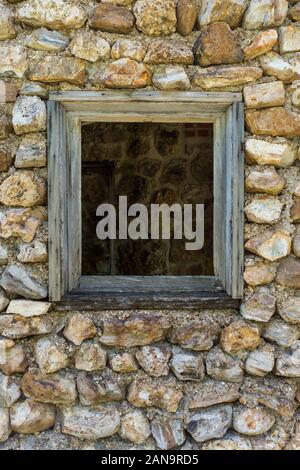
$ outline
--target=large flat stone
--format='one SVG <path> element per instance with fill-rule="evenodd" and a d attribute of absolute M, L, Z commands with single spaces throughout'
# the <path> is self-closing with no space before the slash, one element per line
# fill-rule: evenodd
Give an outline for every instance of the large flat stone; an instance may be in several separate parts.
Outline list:
<path fill-rule="evenodd" d="M 241 67 L 243 66 L 214 66 L 206 69 L 198 68 L 193 81 L 195 85 L 209 91 L 215 88 L 223 88 L 243 85 L 258 80 L 262 75 L 262 71 L 259 67 L 249 66 Z"/>
<path fill-rule="evenodd" d="M 258 109 L 272 107 L 280 106 L 284 105 L 285 101 L 285 90 L 282 81 L 276 81 L 255 85 L 251 85 L 244 87 L 244 96 L 246 107 L 249 109 L 253 108 Z"/>
<path fill-rule="evenodd" d="M 250 110 L 246 112 L 246 123 L 248 130 L 254 134 L 259 135 L 279 136 L 291 138 L 296 137 L 300 137 L 300 116 L 294 112 L 293 112 L 281 107 L 276 107 L 258 111 L 254 110 Z"/>
<path fill-rule="evenodd" d="M 16 16 L 16 20 L 22 23 L 32 26 L 43 26 L 52 29 L 76 29 L 81 27 L 85 23 L 86 17 L 85 9 L 81 6 L 69 0 L 29 0 L 17 8 Z"/>
<path fill-rule="evenodd" d="M 141 88 L 148 86 L 151 82 L 151 72 L 144 64 L 140 63 L 128 58 L 122 58 L 107 65 L 100 77 L 96 82 L 98 81 L 108 88 L 126 88 L 130 89 Z"/>
<path fill-rule="evenodd" d="M 62 425 L 61 432 L 82 439 L 94 440 L 100 439 L 114 435 L 119 430 L 120 424 L 120 415 L 116 408 L 109 406 L 100 406 L 93 408 L 89 408 L 78 405 L 72 408 L 62 408 Z"/>
<path fill-rule="evenodd" d="M 49 83 L 67 82 L 76 85 L 83 85 L 85 81 L 85 64 L 83 60 L 71 57 L 66 57 L 50 55 L 43 58 L 43 61 L 37 63 L 30 68 L 30 80 Z"/>
<path fill-rule="evenodd" d="M 22 171 L 18 171 L 13 174 L 4 180 L 0 186 L 0 202 L 5 205 L 10 206 L 32 207 L 45 204 L 47 195 L 47 191 L 46 180 L 33 171 L 26 170 Z"/>
<path fill-rule="evenodd" d="M 278 168 L 285 168 L 291 166 L 295 161 L 297 156 L 296 149 L 290 142 L 286 141 L 278 143 L 276 142 L 268 142 L 263 140 L 259 140 L 254 138 L 251 138 L 246 141 L 245 152 L 246 159 L 248 164 L 272 165 Z M 264 175 L 267 174 L 271 184 L 271 175 L 275 172 L 269 169 L 269 173 L 264 172 Z M 281 178 L 282 183 L 278 186 L 282 188 L 283 179 Z M 264 192 L 263 190 L 258 192 Z M 279 184 L 278 177 L 277 179 Z"/>
<path fill-rule="evenodd" d="M 194 56 L 192 50 L 185 42 L 181 41 L 170 41 L 159 39 L 157 39 L 150 42 L 147 53 L 145 57 L 144 62 L 148 64 L 175 64 L 192 65 L 194 62 Z"/>
<path fill-rule="evenodd" d="M 165 338 L 170 328 L 169 322 L 161 316 L 153 315 L 134 315 L 124 320 L 120 320 L 116 318 L 104 321 L 103 332 L 99 339 L 101 343 L 108 346 L 123 347 L 143 346 L 160 341 Z"/>
<path fill-rule="evenodd" d="M 75 381 L 73 377 L 59 374 L 50 374 L 44 375 L 37 371 L 32 371 L 25 374 L 22 379 L 21 385 L 23 393 L 27 397 L 43 403 L 49 403 L 66 405 L 75 402 L 77 394 L 76 389 Z"/>

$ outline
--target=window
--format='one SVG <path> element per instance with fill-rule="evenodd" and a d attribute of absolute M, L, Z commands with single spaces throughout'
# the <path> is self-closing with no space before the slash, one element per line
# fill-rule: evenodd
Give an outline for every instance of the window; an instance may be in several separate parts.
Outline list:
<path fill-rule="evenodd" d="M 186 92 L 168 93 L 139 91 L 130 93 L 114 92 L 64 92 L 52 93 L 48 104 L 49 178 L 49 295 L 51 300 L 57 302 L 64 308 L 165 308 L 236 307 L 243 291 L 243 110 L 241 93 L 210 93 Z M 117 208 L 122 195 L 127 197 L 128 204 L 143 203 L 149 210 L 152 203 L 204 204 L 204 245 L 202 251 L 185 251 L 182 240 L 99 240 L 96 236 L 97 217 L 95 209 L 102 203 L 113 203 Z"/>

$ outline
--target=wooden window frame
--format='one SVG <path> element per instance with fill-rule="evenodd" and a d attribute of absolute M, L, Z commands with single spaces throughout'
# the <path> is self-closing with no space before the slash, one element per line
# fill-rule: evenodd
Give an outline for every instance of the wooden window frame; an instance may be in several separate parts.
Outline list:
<path fill-rule="evenodd" d="M 50 92 L 48 108 L 49 246 L 49 299 L 63 309 L 80 309 L 84 310 L 134 308 L 236 308 L 243 296 L 244 168 L 244 107 L 241 93 L 161 92 L 159 91 L 125 91 L 84 91 Z M 133 276 L 115 276 L 81 277 L 81 124 L 91 122 L 150 122 L 173 123 L 212 123 L 214 128 L 214 264 L 216 276 L 212 277 L 198 276 L 155 276 L 151 277 Z"/>

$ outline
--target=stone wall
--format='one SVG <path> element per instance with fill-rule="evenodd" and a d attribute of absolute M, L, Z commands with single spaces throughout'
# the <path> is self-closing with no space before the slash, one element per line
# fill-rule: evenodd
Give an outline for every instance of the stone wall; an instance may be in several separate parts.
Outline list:
<path fill-rule="evenodd" d="M 1 97 L 7 100 L 0 105 L 0 200 L 1 206 L 0 237 L 1 292 L 0 297 L 0 449 L 92 448 L 275 449 L 300 449 L 299 401 L 300 355 L 300 230 L 299 138 L 300 131 L 300 2 L 281 0 L 177 0 L 114 0 L 98 2 L 91 0 L 0 0 L 0 53 Z M 94 89 L 154 88 L 162 90 L 243 91 L 246 105 L 246 168 L 245 298 L 240 311 L 187 311 L 59 313 L 47 301 L 46 102 L 49 90 Z"/>

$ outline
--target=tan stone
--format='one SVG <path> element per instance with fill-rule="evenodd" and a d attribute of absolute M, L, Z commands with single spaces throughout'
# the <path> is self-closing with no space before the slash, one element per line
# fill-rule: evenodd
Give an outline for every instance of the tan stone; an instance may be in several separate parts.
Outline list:
<path fill-rule="evenodd" d="M 84 372 L 80 372 L 77 377 L 77 387 L 81 404 L 85 406 L 96 406 L 104 403 L 117 401 L 122 401 L 124 398 L 124 387 L 119 383 L 117 379 L 111 376 L 97 376 Z"/>
<path fill-rule="evenodd" d="M 267 196 L 261 196 L 252 200 L 245 208 L 245 213 L 248 221 L 261 224 L 273 224 L 277 223 L 280 219 L 281 215 L 284 205 L 279 199 L 271 198 Z"/>
<path fill-rule="evenodd" d="M 104 39 L 97 35 L 91 31 L 78 31 L 72 40 L 70 44 L 70 50 L 73 55 L 80 59 L 87 60 L 91 62 L 95 62 L 99 60 L 108 60 L 110 57 L 110 46 L 108 42 Z"/>
<path fill-rule="evenodd" d="M 224 351 L 230 354 L 235 354 L 239 353 L 243 351 L 250 351 L 254 350 L 260 346 L 261 340 L 258 327 L 253 327 L 246 323 L 242 321 L 237 321 L 232 323 L 227 327 L 222 330 L 220 341 L 220 345 Z"/>
<path fill-rule="evenodd" d="M 0 334 L 7 338 L 14 339 L 19 339 L 26 338 L 32 336 L 40 335 L 49 333 L 53 331 L 54 325 L 53 319 L 49 318 L 45 316 L 39 317 L 35 317 L 27 318 L 16 315 L 0 315 Z"/>
<path fill-rule="evenodd" d="M 190 88 L 190 81 L 183 66 L 167 66 L 164 71 L 160 72 L 154 73 L 152 80 L 153 84 L 158 88 L 162 90 L 168 90 L 166 91 L 175 90 L 186 90 Z"/>
<path fill-rule="evenodd" d="M 0 407 L 0 442 L 5 442 L 9 437 L 12 431 L 11 429 L 9 415 L 9 409 L 5 407 Z"/>
<path fill-rule="evenodd" d="M 273 52 L 269 52 L 269 53 L 260 58 L 260 64 L 262 68 L 265 75 L 275 76 L 275 77 L 284 82 L 291 82 L 299 78 L 299 74 L 295 66 L 291 64 L 277 53 Z"/>
<path fill-rule="evenodd" d="M 16 32 L 13 25 L 12 17 L 12 13 L 10 9 L 3 4 L 0 4 L 0 40 L 6 40 L 11 39 L 16 37 Z"/>
<path fill-rule="evenodd" d="M 4 181 L 0 186 L 0 202 L 5 205 L 14 206 L 30 207 L 44 204 L 46 202 L 47 190 L 45 179 L 34 172 L 23 170 L 25 171 L 18 171 L 4 180 Z"/>
<path fill-rule="evenodd" d="M 293 254 L 299 258 L 300 258 L 300 234 L 296 235 L 295 235 L 294 239 L 293 237 L 292 250 Z"/>
<path fill-rule="evenodd" d="M 11 301 L 7 310 L 7 313 L 10 313 L 20 315 L 26 317 L 45 315 L 49 310 L 51 306 L 50 302 L 35 301 L 19 299 L 17 300 L 13 300 Z"/>
<path fill-rule="evenodd" d="M 198 68 L 193 81 L 195 85 L 200 87 L 206 90 L 210 90 L 216 88 L 222 88 L 235 86 L 242 85 L 258 80 L 262 75 L 262 71 L 259 67 L 245 66 L 220 66 L 218 67 L 214 66 L 206 69 Z"/>
<path fill-rule="evenodd" d="M 204 67 L 211 65 L 232 64 L 243 62 L 243 53 L 235 35 L 230 28 L 227 23 L 217 22 L 219 23 L 213 23 L 207 26 L 203 29 L 194 46 L 194 52 L 197 62 Z"/>
<path fill-rule="evenodd" d="M 135 0 L 102 0 L 102 3 L 109 3 L 118 5 L 123 6 L 128 6 L 133 4 Z"/>
<path fill-rule="evenodd" d="M 277 43 L 278 39 L 278 34 L 276 30 L 269 30 L 267 31 L 263 31 L 258 34 L 249 46 L 245 47 L 243 51 L 245 55 L 245 60 L 252 60 L 259 56 L 263 55 L 272 50 Z"/>
<path fill-rule="evenodd" d="M 26 371 L 29 365 L 26 354 L 24 348 L 22 344 L 17 344 L 14 346 L 5 349 L 4 358 L 3 362 L 1 359 L 1 340 L 0 342 L 0 369 L 4 374 L 9 376 L 11 375 L 23 373 Z"/>
<path fill-rule="evenodd" d="M 239 406 L 234 410 L 233 419 L 233 427 L 235 431 L 244 435 L 251 436 L 255 436 L 260 435 L 265 433 L 272 428 L 275 422 L 275 417 L 268 411 L 264 407 L 248 408 Z"/>
<path fill-rule="evenodd" d="M 252 237 L 245 243 L 245 249 L 269 261 L 275 261 L 279 259 L 283 258 L 289 255 L 291 251 L 291 237 L 285 232 L 278 230 L 274 230 L 270 229 L 265 231 L 260 235 Z"/>
<path fill-rule="evenodd" d="M 155 383 L 147 383 L 142 381 L 134 380 L 129 387 L 127 400 L 133 405 L 139 408 L 156 407 L 163 409 L 171 413 L 176 413 L 183 395 L 181 390 L 174 387 L 174 386 Z"/>
<path fill-rule="evenodd" d="M 33 26 L 41 27 L 42 26 L 52 29 L 76 29 L 81 27 L 85 23 L 86 17 L 86 13 L 83 7 L 72 1 L 68 0 L 30 0 L 17 7 L 16 18 L 19 22 Z"/>
<path fill-rule="evenodd" d="M 300 260 L 293 257 L 288 258 L 281 261 L 278 270 L 276 280 L 279 284 L 285 287 L 290 287 L 300 289 Z"/>
<path fill-rule="evenodd" d="M 229 24 L 230 27 L 235 28 L 240 24 L 248 4 L 247 0 L 202 0 L 201 5 L 201 9 L 199 15 L 199 21 L 200 27 L 217 21 L 223 21 Z"/>
<path fill-rule="evenodd" d="M 15 133 L 18 135 L 34 132 L 45 131 L 46 129 L 46 107 L 44 102 L 38 97 L 34 97 L 20 96 L 17 100 L 14 106 L 13 111 L 12 121 Z"/>
<path fill-rule="evenodd" d="M 134 23 L 134 17 L 132 13 L 126 8 L 109 3 L 102 3 L 97 5 L 90 18 L 89 23 L 92 28 L 106 32 L 115 33 L 127 34 L 132 30 Z"/>
<path fill-rule="evenodd" d="M 0 148 L 0 172 L 4 172 L 8 171 L 9 167 L 11 166 L 13 157 L 12 156 L 11 152 L 4 148 Z"/>
<path fill-rule="evenodd" d="M 125 353 L 120 353 L 113 355 L 110 359 L 110 366 L 113 371 L 120 373 L 128 373 L 135 372 L 138 370 L 138 366 L 136 361 L 134 355 L 130 353 L 124 352 Z"/>
<path fill-rule="evenodd" d="M 188 36 L 193 30 L 196 22 L 199 10 L 199 6 L 195 0 L 178 0 L 177 7 L 177 32 L 183 36 Z"/>
<path fill-rule="evenodd" d="M 269 142 L 252 138 L 246 141 L 245 150 L 246 161 L 250 164 L 269 165 L 273 165 L 278 168 L 285 168 L 291 166 L 294 162 L 296 158 L 296 148 L 287 141 L 283 141 L 279 143 L 275 142 Z M 279 187 L 282 185 L 280 183 Z M 270 175 L 267 176 L 270 178 Z M 279 185 L 279 179 L 278 182 Z"/>
<path fill-rule="evenodd" d="M 92 338 L 96 335 L 97 331 L 93 321 L 88 318 L 84 315 L 79 313 L 74 315 L 69 319 L 67 324 L 63 332 L 64 336 L 75 344 L 80 346 L 84 340 Z"/>
<path fill-rule="evenodd" d="M 41 212 L 38 207 L 35 209 L 11 209 L 6 212 L 5 216 L 1 219 L 0 223 L 0 227 L 1 237 L 6 239 L 12 237 L 19 237 L 25 242 L 31 242 L 34 238 L 37 230 L 43 220 Z"/>
<path fill-rule="evenodd" d="M 295 21 L 300 21 L 300 2 L 299 2 L 294 5 L 294 6 L 290 8 L 288 14 L 289 18 Z"/>
<path fill-rule="evenodd" d="M 209 321 L 199 320 L 190 322 L 186 325 L 182 326 L 174 326 L 170 334 L 170 340 L 172 343 L 180 345 L 183 349 L 189 349 L 197 351 L 206 351 L 211 349 L 218 336 L 220 329 L 219 325 L 212 321 L 208 322 Z"/>
<path fill-rule="evenodd" d="M 134 315 L 124 320 L 120 320 L 116 318 L 104 321 L 103 332 L 99 339 L 101 343 L 108 346 L 123 347 L 127 347 L 142 346 L 161 341 L 161 340 L 165 338 L 171 326 L 167 320 L 161 316 L 155 315 Z"/>
<path fill-rule="evenodd" d="M 279 40 L 280 50 L 281 54 L 300 51 L 300 28 L 296 26 L 292 25 L 287 26 L 283 27 L 280 30 Z"/>
<path fill-rule="evenodd" d="M 167 376 L 169 372 L 169 366 L 168 364 L 171 357 L 171 353 L 169 349 L 163 347 L 151 346 L 145 346 L 135 353 L 136 359 L 147 374 L 153 377 Z"/>
<path fill-rule="evenodd" d="M 297 114 L 280 107 L 276 107 L 258 111 L 254 110 L 250 110 L 246 112 L 246 125 L 250 132 L 257 135 L 262 135 L 279 136 L 291 138 L 296 137 L 300 137 L 300 116 Z"/>
<path fill-rule="evenodd" d="M 297 107 L 300 107 L 300 88 L 297 88 L 292 94 L 292 104 Z"/>
<path fill-rule="evenodd" d="M 149 421 L 144 412 L 140 410 L 133 409 L 126 412 L 122 419 L 120 431 L 120 434 L 122 438 L 130 441 L 135 444 L 142 444 L 151 436 L 151 431 Z"/>
<path fill-rule="evenodd" d="M 276 81 L 255 85 L 251 85 L 244 87 L 244 95 L 245 103 L 247 108 L 254 108 L 258 109 L 284 105 L 285 101 L 285 90 L 282 81 Z"/>
<path fill-rule="evenodd" d="M 75 353 L 75 367 L 80 370 L 84 370 L 89 372 L 93 371 L 97 371 L 104 370 L 106 366 L 107 358 L 107 354 L 105 350 L 98 344 L 91 341 L 85 341 L 81 346 Z"/>
<path fill-rule="evenodd" d="M 105 405 L 92 408 L 83 407 L 79 405 L 70 408 L 64 407 L 62 410 L 62 425 L 61 432 L 81 439 L 94 440 L 100 439 L 111 436 L 119 430 L 120 424 L 120 413 L 113 407 Z"/>
<path fill-rule="evenodd" d="M 6 103 L 15 102 L 17 97 L 18 91 L 18 87 L 13 83 L 1 80 L 0 81 L 0 103 L 2 102 Z"/>
<path fill-rule="evenodd" d="M 244 274 L 244 279 L 247 284 L 251 286 L 257 286 L 270 284 L 274 279 L 276 275 L 276 267 L 272 265 L 264 263 L 256 263 L 258 264 L 246 266 Z"/>
<path fill-rule="evenodd" d="M 5 114 L 1 114 L 0 117 L 0 140 L 8 138 L 10 133 L 12 129 L 11 122 L 7 115 Z"/>
<path fill-rule="evenodd" d="M 17 43 L 12 42 L 0 44 L 0 74 L 4 76 L 10 76 L 12 75 L 18 78 L 22 78 L 27 70 L 28 66 L 26 49 L 21 45 Z"/>
<path fill-rule="evenodd" d="M 1 373 L 0 374 L 0 406 L 3 406 L 8 408 L 20 398 L 21 394 L 21 390 L 18 384 L 11 378 Z"/>
<path fill-rule="evenodd" d="M 48 337 L 44 337 L 39 339 L 35 345 L 35 360 L 39 367 L 40 371 L 44 374 L 50 374 L 62 369 L 68 367 L 69 363 L 69 356 L 67 350 L 67 344 L 65 340 L 60 337 L 50 336 Z"/>
<path fill-rule="evenodd" d="M 55 425 L 55 407 L 50 405 L 39 403 L 32 400 L 26 400 L 15 404 L 10 408 L 10 417 L 12 430 L 18 433 L 25 434 L 35 434 L 46 430 Z"/>
<path fill-rule="evenodd" d="M 142 62 L 145 57 L 147 50 L 145 46 L 142 43 L 128 39 L 118 39 L 114 44 L 111 50 L 111 59 L 116 60 L 123 58 L 129 58 L 138 62 Z"/>
<path fill-rule="evenodd" d="M 284 188 L 286 184 L 286 180 L 280 175 L 277 172 L 274 168 L 266 168 L 266 169 L 251 171 L 247 177 L 246 176 L 245 185 L 246 191 L 250 193 L 264 193 L 268 194 L 277 195 L 281 193 Z"/>
<path fill-rule="evenodd" d="M 66 82 L 77 85 L 83 85 L 85 81 L 85 63 L 80 59 L 69 57 L 57 56 L 51 55 L 43 58 L 43 61 L 32 66 L 30 70 L 30 80 L 48 83 Z"/>
<path fill-rule="evenodd" d="M 249 299 L 248 299 L 243 302 L 240 309 L 240 313 L 245 319 L 254 321 L 267 323 L 275 313 L 275 307 L 276 301 L 275 297 L 271 295 L 267 289 L 264 288 L 254 293 Z"/>
<path fill-rule="evenodd" d="M 300 221 L 300 200 L 298 199 L 296 200 L 294 200 L 294 202 L 290 212 L 291 219 L 292 219 L 294 223 L 299 223 Z"/>
<path fill-rule="evenodd" d="M 155 4 L 152 0 L 137 0 L 134 5 L 133 11 L 136 18 L 136 25 L 139 31 L 149 36 L 165 36 L 176 32 L 177 21 L 176 12 L 176 5 L 174 0 L 156 0 Z"/>
<path fill-rule="evenodd" d="M 298 197 L 300 197 L 300 183 L 299 183 L 296 188 L 293 194 Z"/>
<path fill-rule="evenodd" d="M 105 87 L 106 86 L 110 88 L 142 88 L 150 85 L 151 81 L 151 73 L 149 69 L 144 65 L 132 60 L 127 58 L 123 58 L 111 63 L 107 65 L 101 77 L 101 81 Z"/>
<path fill-rule="evenodd" d="M 253 30 L 257 29 L 261 29 L 273 27 L 277 27 L 283 24 L 287 15 L 289 5 L 287 0 L 251 0 L 249 7 L 244 17 L 243 28 Z"/>
<path fill-rule="evenodd" d="M 194 57 L 193 53 L 191 49 L 185 42 L 175 41 L 170 41 L 159 39 L 157 39 L 150 42 L 147 53 L 145 57 L 144 62 L 148 64 L 157 64 L 168 63 L 177 64 L 190 65 L 194 63 Z"/>
<path fill-rule="evenodd" d="M 32 371 L 27 373 L 23 376 L 21 384 L 23 393 L 27 397 L 43 403 L 64 404 L 71 404 L 75 401 L 77 396 L 75 382 L 74 378 L 70 376 L 64 376 L 59 374 L 45 375 L 35 371 Z"/>
<path fill-rule="evenodd" d="M 45 138 L 43 134 L 35 133 L 24 135 L 16 152 L 15 160 L 14 164 L 16 168 L 20 169 L 38 167 L 45 167 L 47 162 L 46 155 L 46 142 Z"/>

